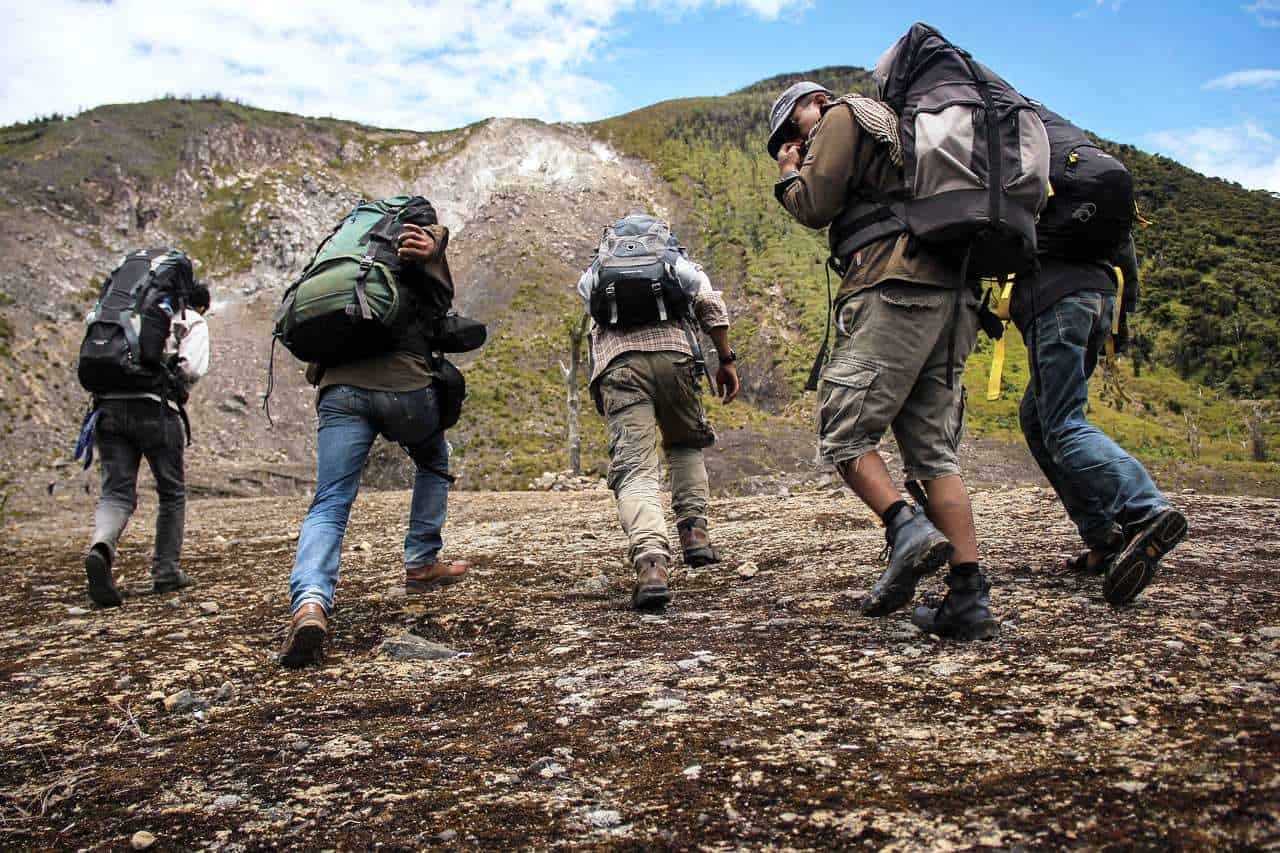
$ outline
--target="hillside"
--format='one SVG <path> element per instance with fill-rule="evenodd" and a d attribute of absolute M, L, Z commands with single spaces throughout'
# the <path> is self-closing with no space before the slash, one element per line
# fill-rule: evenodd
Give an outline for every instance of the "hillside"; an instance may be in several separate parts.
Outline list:
<path fill-rule="evenodd" d="M 193 396 L 192 490 L 198 495 L 247 496 L 304 490 L 310 485 L 314 439 L 312 394 L 287 352 L 275 352 L 274 428 L 257 412 L 266 383 L 271 316 L 282 292 L 323 232 L 358 198 L 411 190 L 429 194 L 456 235 L 450 250 L 461 308 L 492 324 L 491 344 L 466 366 L 472 391 L 468 414 L 451 436 L 463 488 L 523 488 L 543 471 L 564 469 L 565 391 L 560 371 L 577 305 L 571 289 L 604 221 L 634 208 L 653 208 L 669 218 L 730 301 L 745 384 L 743 404 L 711 413 L 724 441 L 712 460 L 717 486 L 731 491 L 771 489 L 826 477 L 812 464 L 811 400 L 798 392 L 825 321 L 821 237 L 791 222 L 769 193 L 776 170 L 761 148 L 766 110 L 775 92 L 795 78 L 818 77 L 838 89 L 866 89 L 869 79 L 860 69 L 834 68 L 775 78 L 723 97 L 673 101 L 583 128 L 497 119 L 446 133 L 413 133 L 269 112 L 221 100 L 173 100 L 98 108 L 71 119 L 51 119 L 0 129 L 0 298 L 0 432 L 9 451 L 0 462 L 1 487 L 23 511 L 52 500 L 83 502 L 97 485 L 68 462 L 85 399 L 71 372 L 82 318 L 100 281 L 129 247 L 169 243 L 187 247 L 215 288 L 214 370 Z M 1125 148 L 1155 226 L 1143 233 L 1149 309 L 1139 324 L 1138 365 L 1124 364 L 1129 401 L 1119 410 L 1099 398 L 1098 415 L 1179 483 L 1271 492 L 1280 480 L 1273 465 L 1251 462 L 1244 399 L 1275 395 L 1277 200 L 1196 175 L 1172 162 Z M 971 423 L 977 437 L 1017 438 L 1010 411 L 1026 366 L 1014 346 L 1005 399 L 991 406 L 972 394 Z M 409 482 L 398 450 L 378 447 L 368 480 L 378 488 Z M 590 410 L 584 415 L 584 465 L 599 474 L 605 462 L 602 425 Z M 986 355 L 978 355 L 968 374 L 974 388 L 985 384 Z M 1276 444 L 1276 426 L 1263 418 L 1262 435 Z"/>

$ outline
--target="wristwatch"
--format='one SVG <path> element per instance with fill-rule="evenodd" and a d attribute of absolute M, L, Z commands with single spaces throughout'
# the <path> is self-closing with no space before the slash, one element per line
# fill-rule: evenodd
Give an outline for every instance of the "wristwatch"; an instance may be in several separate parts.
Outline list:
<path fill-rule="evenodd" d="M 720 364 L 727 364 L 735 362 L 738 357 L 736 351 L 732 347 L 726 352 L 718 352 L 718 360 Z"/>

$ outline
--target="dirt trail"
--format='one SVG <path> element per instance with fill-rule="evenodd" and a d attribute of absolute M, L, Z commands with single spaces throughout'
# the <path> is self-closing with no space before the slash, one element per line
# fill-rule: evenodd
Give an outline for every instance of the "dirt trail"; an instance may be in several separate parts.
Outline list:
<path fill-rule="evenodd" d="M 1179 495 L 1195 529 L 1136 607 L 1117 614 L 1102 602 L 1099 581 L 1062 575 L 1054 563 L 1074 546 L 1071 530 L 1046 491 L 1023 488 L 979 493 L 976 503 L 1003 633 L 993 644 L 945 644 L 919 634 L 902 614 L 878 621 L 860 618 L 852 605 L 876 575 L 881 531 L 844 496 L 825 492 L 720 500 L 712 520 L 726 563 L 677 577 L 678 599 L 662 617 L 629 613 L 619 534 L 608 493 L 456 494 L 447 534 L 447 553 L 479 562 L 468 583 L 419 601 L 396 590 L 407 494 L 385 492 L 362 495 L 347 540 L 333 646 L 324 667 L 291 674 L 273 664 L 302 499 L 194 501 L 185 563 L 200 585 L 183 595 L 131 597 L 119 611 L 85 611 L 77 536 L 49 524 L 22 529 L 3 551 L 7 582 L 0 590 L 0 847 L 120 849 L 137 830 L 152 832 L 163 849 L 422 847 L 859 847 L 903 850 L 978 847 L 1256 847 L 1280 841 L 1279 622 L 1272 572 L 1280 552 L 1280 501 Z M 406 630 L 465 654 L 446 660 L 404 661 L 379 652 L 381 641 Z M 121 556 L 124 572 L 136 586 L 146 577 L 145 517 Z M 737 569 L 748 560 L 760 570 L 748 580 Z"/>

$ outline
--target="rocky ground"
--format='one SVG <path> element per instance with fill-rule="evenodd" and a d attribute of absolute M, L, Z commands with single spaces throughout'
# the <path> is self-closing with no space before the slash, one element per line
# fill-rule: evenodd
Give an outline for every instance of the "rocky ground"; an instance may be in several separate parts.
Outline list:
<path fill-rule="evenodd" d="M 0 848 L 117 848 L 154 841 L 155 849 L 449 847 L 699 848 L 854 846 L 889 850 L 978 848 L 1259 848 L 1280 844 L 1279 615 L 1272 573 L 1280 548 L 1278 500 L 1178 495 L 1193 522 L 1192 539 L 1169 559 L 1148 594 L 1123 613 L 1105 606 L 1098 580 L 1065 575 L 1056 563 L 1074 547 L 1072 532 L 1048 492 L 1024 487 L 980 492 L 977 509 L 1003 634 L 988 645 L 955 645 L 919 634 L 902 614 L 878 621 L 858 617 L 853 604 L 878 574 L 879 528 L 839 491 L 719 500 L 712 521 L 727 561 L 677 576 L 678 598 L 663 616 L 629 612 L 619 535 L 608 492 L 457 494 L 447 531 L 448 553 L 478 563 L 465 584 L 424 599 L 403 596 L 398 553 L 408 495 L 387 491 L 363 495 L 352 516 L 331 650 L 323 666 L 294 674 L 277 668 L 273 655 L 286 614 L 285 583 L 304 498 L 192 502 L 185 564 L 199 586 L 179 596 L 133 595 L 119 611 L 89 610 L 76 544 L 83 521 L 53 516 L 18 527 L 0 547 L 6 582 L 0 589 Z M 146 588 L 146 508 L 120 557 L 126 584 Z"/>

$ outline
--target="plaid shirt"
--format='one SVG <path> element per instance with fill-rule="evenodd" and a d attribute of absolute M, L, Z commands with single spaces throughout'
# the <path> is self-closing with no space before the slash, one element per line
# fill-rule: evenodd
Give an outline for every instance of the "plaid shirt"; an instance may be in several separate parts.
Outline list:
<path fill-rule="evenodd" d="M 690 337 L 683 322 L 668 320 L 622 330 L 601 329 L 593 320 L 590 335 L 591 383 L 595 382 L 618 356 L 635 351 L 653 352 L 670 351 L 692 356 Z M 692 301 L 693 314 L 703 332 L 717 328 L 726 328 L 730 325 L 728 310 L 721 293 L 712 289 L 709 280 L 700 267 L 682 259 L 675 272 L 683 279 L 687 276 L 699 278 L 697 292 Z M 579 281 L 578 290 L 585 300 L 589 300 L 591 273 L 589 268 Z"/>

